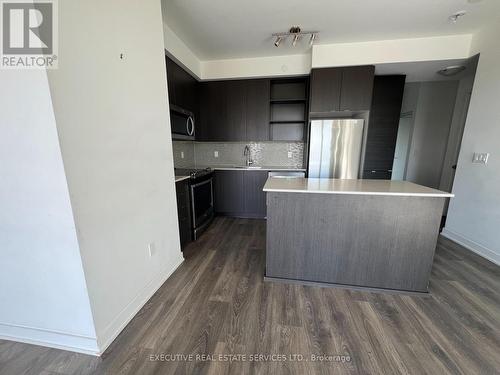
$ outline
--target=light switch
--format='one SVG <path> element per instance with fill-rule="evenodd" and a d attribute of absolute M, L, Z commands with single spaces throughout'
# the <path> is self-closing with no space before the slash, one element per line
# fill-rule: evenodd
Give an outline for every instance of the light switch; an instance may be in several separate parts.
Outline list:
<path fill-rule="evenodd" d="M 214 151 L 214 157 L 217 158 L 219 157 L 219 155 L 218 151 Z"/>
<path fill-rule="evenodd" d="M 474 153 L 472 162 L 474 163 L 487 164 L 490 153 Z"/>
<path fill-rule="evenodd" d="M 182 160 L 183 158 L 184 160 L 184 153 L 182 150 L 180 154 Z"/>
<path fill-rule="evenodd" d="M 292 158 L 293 156 L 292 152 L 289 151 L 288 154 L 288 158 Z"/>

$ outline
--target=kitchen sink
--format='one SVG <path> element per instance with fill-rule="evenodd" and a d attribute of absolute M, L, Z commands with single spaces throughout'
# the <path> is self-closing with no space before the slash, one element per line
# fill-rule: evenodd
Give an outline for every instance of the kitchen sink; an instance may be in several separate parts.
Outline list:
<path fill-rule="evenodd" d="M 233 168 L 244 169 L 262 169 L 262 167 L 260 166 L 233 166 Z"/>

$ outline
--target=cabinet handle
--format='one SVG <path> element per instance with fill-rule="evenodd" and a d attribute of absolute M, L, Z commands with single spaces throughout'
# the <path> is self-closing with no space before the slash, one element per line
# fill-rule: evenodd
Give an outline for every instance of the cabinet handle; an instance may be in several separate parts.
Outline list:
<path fill-rule="evenodd" d="M 193 120 L 192 116 L 189 116 L 187 120 L 186 127 L 187 133 L 190 137 L 191 136 L 194 134 L 194 118 Z"/>

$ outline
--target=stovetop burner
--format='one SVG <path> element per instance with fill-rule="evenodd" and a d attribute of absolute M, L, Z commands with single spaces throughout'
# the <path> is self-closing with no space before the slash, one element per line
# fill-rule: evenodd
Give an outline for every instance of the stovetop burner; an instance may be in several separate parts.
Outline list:
<path fill-rule="evenodd" d="M 196 179 L 207 175 L 212 173 L 214 171 L 210 168 L 198 169 L 188 169 L 176 168 L 175 171 L 175 175 L 178 176 L 190 176 L 191 179 Z"/>

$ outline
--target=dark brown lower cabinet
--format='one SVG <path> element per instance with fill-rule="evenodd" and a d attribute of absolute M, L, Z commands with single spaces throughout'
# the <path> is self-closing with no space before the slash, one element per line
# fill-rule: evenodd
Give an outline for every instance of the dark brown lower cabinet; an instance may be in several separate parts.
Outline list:
<path fill-rule="evenodd" d="M 184 248 L 188 243 L 192 241 L 192 236 L 191 215 L 190 208 L 189 187 L 188 180 L 176 182 L 177 207 L 178 211 L 179 232 L 180 238 L 181 248 Z"/>
<path fill-rule="evenodd" d="M 243 170 L 245 171 L 231 170 L 217 170 L 215 173 L 215 208 L 217 214 L 245 218 L 266 218 L 266 195 L 262 190 L 267 178 L 267 171 Z"/>
<path fill-rule="evenodd" d="M 363 179 L 373 179 L 390 180 L 392 176 L 392 170 L 388 169 L 390 170 L 364 170 L 363 173 Z"/>
<path fill-rule="evenodd" d="M 243 194 L 244 184 L 244 175 L 245 171 L 223 170 L 217 170 L 215 173 L 215 207 L 216 213 L 236 216 L 244 212 L 244 198 Z"/>
<path fill-rule="evenodd" d="M 245 186 L 244 190 L 245 194 L 245 212 L 248 217 L 265 218 L 267 209 L 266 204 L 266 194 L 263 190 L 264 185 L 268 177 L 268 171 L 253 171 L 245 171 L 244 180 Z"/>

